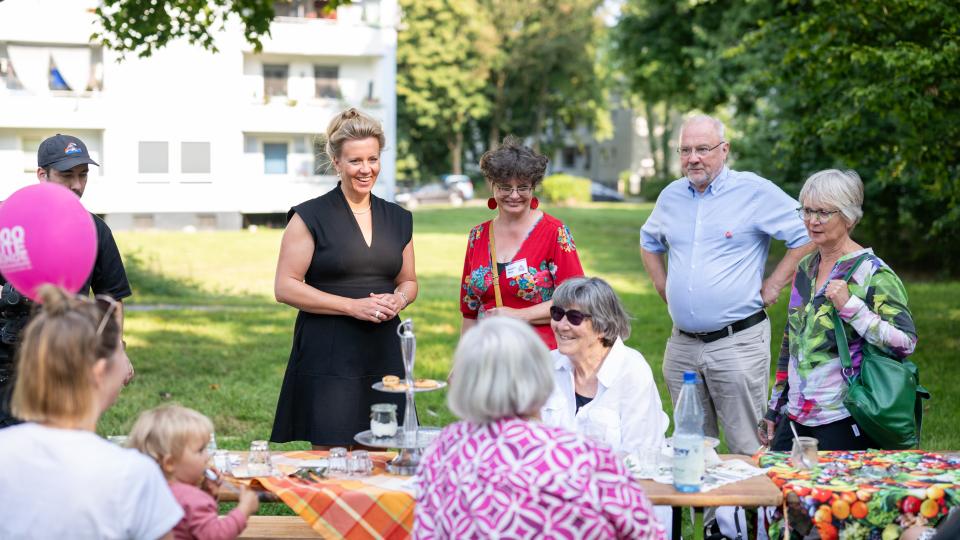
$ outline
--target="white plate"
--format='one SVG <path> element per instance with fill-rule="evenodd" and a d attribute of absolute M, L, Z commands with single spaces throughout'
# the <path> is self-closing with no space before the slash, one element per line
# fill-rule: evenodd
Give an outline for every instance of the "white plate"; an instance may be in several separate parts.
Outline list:
<path fill-rule="evenodd" d="M 389 393 L 406 393 L 406 389 L 401 390 L 399 389 L 385 388 L 382 382 L 373 383 L 372 388 L 379 391 Z M 447 383 L 443 381 L 437 381 L 437 386 L 426 388 L 414 388 L 414 392 L 427 392 L 437 390 L 446 387 Z"/>

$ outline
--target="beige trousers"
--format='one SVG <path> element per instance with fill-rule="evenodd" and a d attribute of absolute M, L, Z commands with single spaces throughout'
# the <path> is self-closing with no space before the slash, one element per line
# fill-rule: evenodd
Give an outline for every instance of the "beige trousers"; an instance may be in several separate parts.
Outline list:
<path fill-rule="evenodd" d="M 683 382 L 683 371 L 695 371 L 698 375 L 698 392 L 705 415 L 704 435 L 720 438 L 719 425 L 722 429 L 730 453 L 753 455 L 761 445 L 756 428 L 766 409 L 770 368 L 770 320 L 766 319 L 752 327 L 709 344 L 682 334 L 674 327 L 664 352 L 663 373 L 675 408 Z"/>

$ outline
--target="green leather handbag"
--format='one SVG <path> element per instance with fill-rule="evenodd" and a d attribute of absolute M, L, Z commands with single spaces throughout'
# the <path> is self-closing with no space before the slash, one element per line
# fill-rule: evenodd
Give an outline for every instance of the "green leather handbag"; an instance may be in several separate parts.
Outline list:
<path fill-rule="evenodd" d="M 930 394 L 919 382 L 919 369 L 913 362 L 889 357 L 876 347 L 864 341 L 859 375 L 854 376 L 844 323 L 835 308 L 833 314 L 836 339 L 844 377 L 849 385 L 843 403 L 859 426 L 884 449 L 892 450 L 915 448 L 920 444 L 922 421 L 923 399 L 930 399 Z M 865 257 L 854 263 L 844 279 L 846 282 Z"/>

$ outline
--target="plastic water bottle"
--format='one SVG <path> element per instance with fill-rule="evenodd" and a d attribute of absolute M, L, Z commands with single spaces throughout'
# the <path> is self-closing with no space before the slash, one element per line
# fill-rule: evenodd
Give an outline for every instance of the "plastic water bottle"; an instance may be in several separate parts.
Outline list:
<path fill-rule="evenodd" d="M 686 371 L 684 375 L 684 380 L 677 404 L 674 416 L 675 428 L 673 438 L 673 476 L 675 489 L 680 492 L 700 492 L 705 465 L 704 456 L 703 410 L 698 396 L 695 372 Z"/>

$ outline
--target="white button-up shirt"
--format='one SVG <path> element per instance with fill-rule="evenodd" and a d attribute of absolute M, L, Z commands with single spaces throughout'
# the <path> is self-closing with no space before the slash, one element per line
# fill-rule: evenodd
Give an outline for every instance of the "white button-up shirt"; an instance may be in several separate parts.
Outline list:
<path fill-rule="evenodd" d="M 603 440 L 617 452 L 632 452 L 642 449 L 661 449 L 669 420 L 663 409 L 651 368 L 639 352 L 627 346 L 618 338 L 604 360 L 597 375 L 598 385 L 596 396 L 577 412 L 576 407 L 574 379 L 574 367 L 570 359 L 556 350 L 551 351 L 554 363 L 556 388 L 540 412 L 544 423 L 597 437 L 602 433 Z"/>

